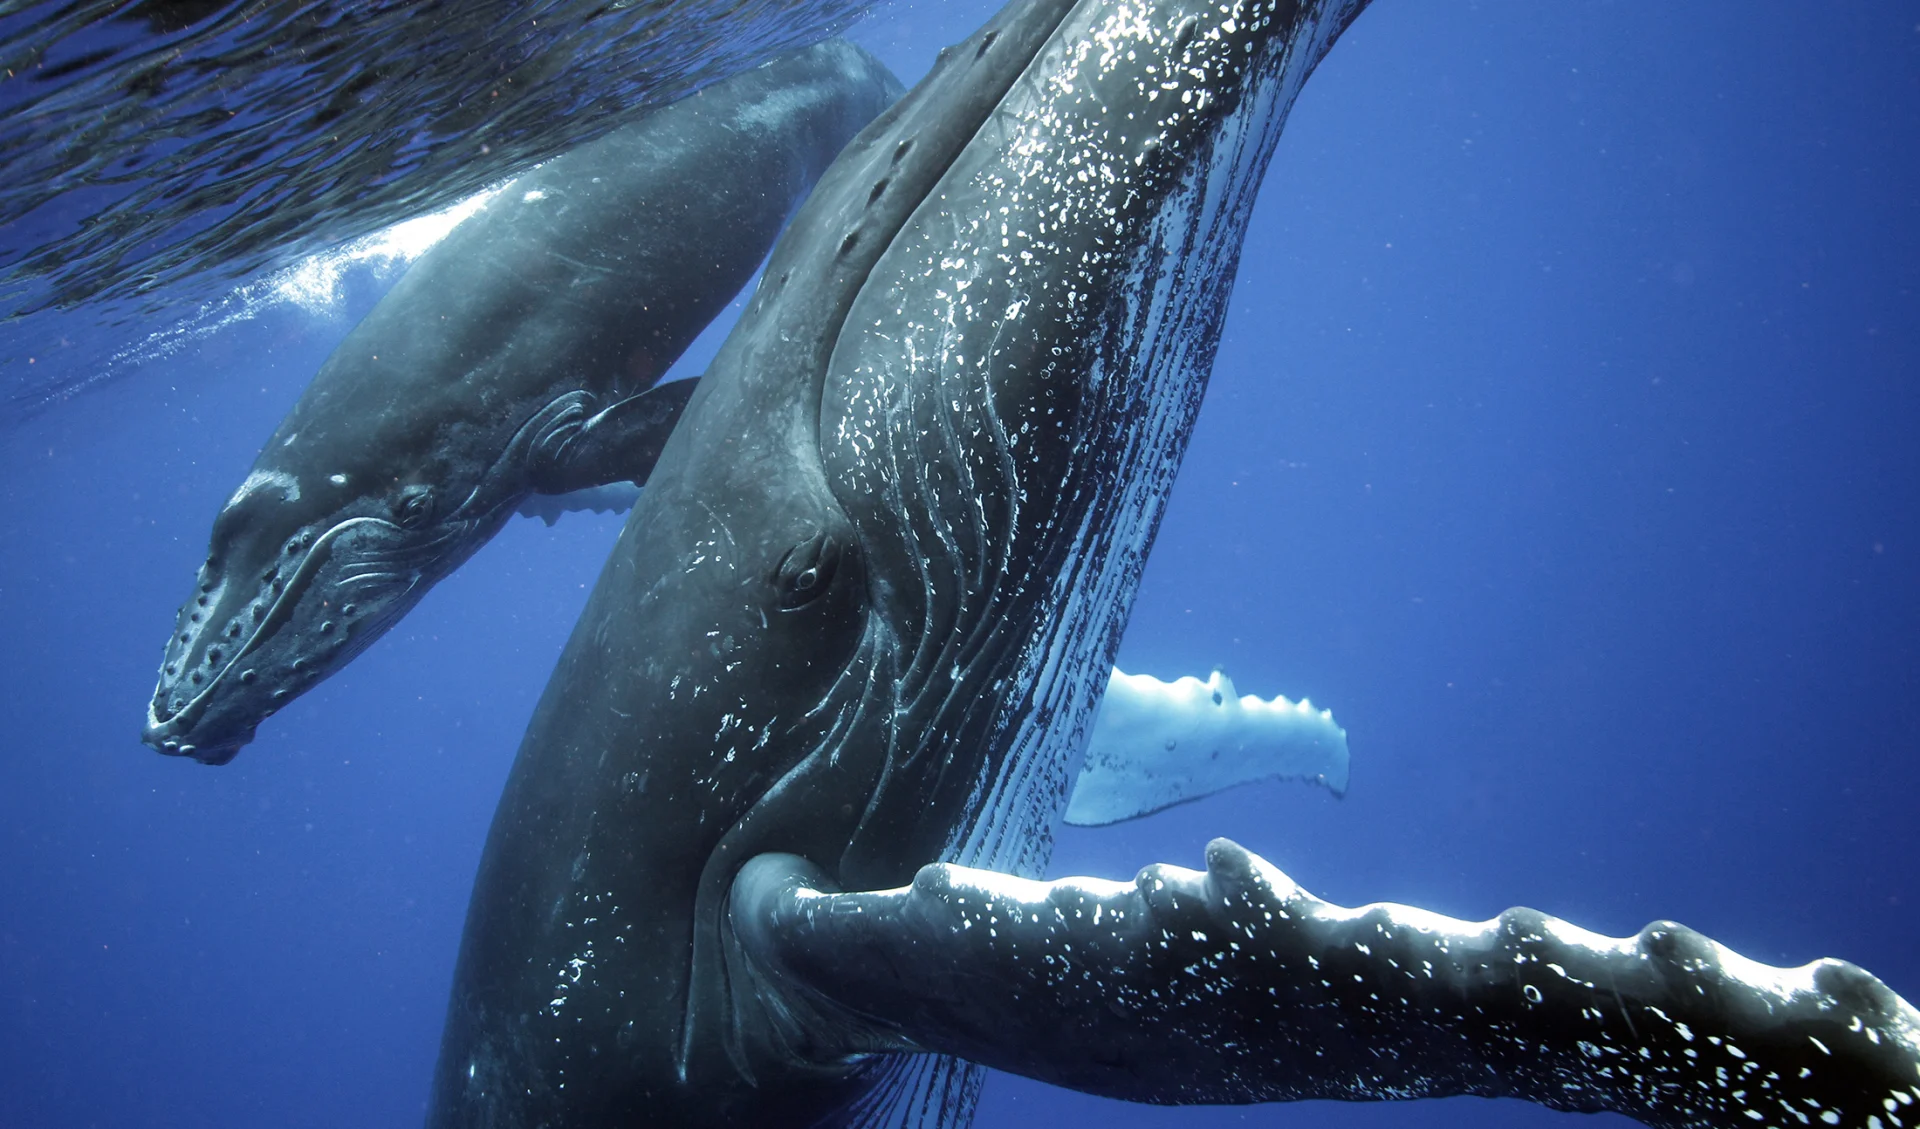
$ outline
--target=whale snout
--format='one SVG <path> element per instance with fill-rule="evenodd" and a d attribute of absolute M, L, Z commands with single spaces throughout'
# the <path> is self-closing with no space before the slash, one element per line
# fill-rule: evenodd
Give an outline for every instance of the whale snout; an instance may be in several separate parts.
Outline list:
<path fill-rule="evenodd" d="M 153 694 L 148 703 L 141 735 L 143 742 L 163 754 L 187 756 L 211 763 L 227 763 L 251 738 L 260 717 L 245 691 L 254 680 L 250 663 L 241 660 L 277 591 L 278 575 L 271 573 L 258 594 L 233 581 L 234 573 L 211 558 L 201 571 L 193 594 L 182 607 L 164 653 Z"/>
<path fill-rule="evenodd" d="M 146 744 L 164 755 L 186 757 L 211 765 L 223 765 L 232 761 L 243 747 L 253 739 L 255 730 L 249 727 L 244 734 L 223 737 L 217 740 L 196 739 L 190 731 L 182 732 L 169 722 L 156 724 L 150 720 L 142 729 L 141 739 Z"/>
<path fill-rule="evenodd" d="M 241 553 L 219 539 L 175 625 L 146 714 L 141 740 L 163 754 L 185 756 L 210 764 L 228 763 L 253 737 L 260 723 L 349 661 L 415 603 L 436 578 L 465 557 L 479 540 L 472 522 L 415 533 L 383 519 L 360 517 L 318 522 L 277 540 L 254 537 L 276 551 Z"/>
<path fill-rule="evenodd" d="M 230 762 L 255 736 L 257 723 L 243 722 L 237 725 L 228 719 L 210 715 L 204 710 L 179 712 L 169 706 L 174 699 L 174 690 L 163 681 L 156 691 L 141 731 L 141 741 L 163 755 L 189 757 L 202 763 L 218 765 Z"/>

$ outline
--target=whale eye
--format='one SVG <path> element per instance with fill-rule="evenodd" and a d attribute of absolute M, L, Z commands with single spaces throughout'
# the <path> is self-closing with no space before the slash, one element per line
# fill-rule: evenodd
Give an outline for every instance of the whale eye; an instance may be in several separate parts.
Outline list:
<path fill-rule="evenodd" d="M 392 508 L 394 520 L 406 529 L 418 529 L 432 517 L 433 500 L 431 487 L 421 484 L 404 487 L 394 500 Z"/>
<path fill-rule="evenodd" d="M 843 552 L 839 541 L 822 531 L 783 554 L 770 579 L 777 591 L 778 607 L 784 611 L 792 611 L 811 603 L 825 594 L 839 565 Z"/>

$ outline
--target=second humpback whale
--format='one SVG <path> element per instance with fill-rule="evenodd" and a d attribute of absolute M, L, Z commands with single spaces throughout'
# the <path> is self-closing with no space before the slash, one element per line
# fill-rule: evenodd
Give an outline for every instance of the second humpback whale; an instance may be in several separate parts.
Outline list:
<path fill-rule="evenodd" d="M 899 83 L 875 58 L 841 40 L 787 54 L 706 89 L 521 177 L 417 263 L 329 358 L 214 521 L 209 553 L 166 646 L 142 738 L 161 751 L 224 764 L 250 739 L 260 721 L 352 659 L 491 536 L 530 493 L 557 494 L 617 481 L 644 481 L 691 388 L 688 383 L 655 384 L 670 364 L 752 275 L 790 213 L 848 138 L 898 95 Z"/>
<path fill-rule="evenodd" d="M 1206 874 L 1151 868 L 1135 883 L 1035 883 L 1210 366 L 1251 201 L 1294 94 L 1365 0 L 1016 0 L 850 145 L 800 212 L 666 447 L 536 710 L 490 832 L 469 912 L 431 1104 L 433 1126 L 918 1127 L 965 1123 L 977 1071 L 935 1051 L 1130 1100 L 1170 1103 L 1503 1092 L 1566 1108 L 1619 1110 L 1657 1126 L 1842 1125 L 1881 1129 L 1920 1100 L 1920 1015 L 1868 975 L 1840 962 L 1769 970 L 1667 924 L 1617 942 L 1523 910 L 1475 927 L 1405 907 L 1329 907 L 1230 843 L 1210 848 Z"/>

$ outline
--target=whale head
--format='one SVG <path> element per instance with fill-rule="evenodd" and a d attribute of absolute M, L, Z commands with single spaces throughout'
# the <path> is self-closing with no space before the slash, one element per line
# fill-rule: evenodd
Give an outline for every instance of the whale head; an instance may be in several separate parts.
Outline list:
<path fill-rule="evenodd" d="M 524 492 L 491 468 L 457 457 L 452 447 L 407 442 L 397 429 L 372 428 L 356 442 L 337 442 L 322 426 L 303 433 L 298 410 L 269 444 L 213 522 L 208 554 L 169 637 L 141 738 L 158 751 L 219 765 L 231 760 L 262 720 L 348 662 L 410 609 L 432 584 L 456 567 L 497 531 Z"/>

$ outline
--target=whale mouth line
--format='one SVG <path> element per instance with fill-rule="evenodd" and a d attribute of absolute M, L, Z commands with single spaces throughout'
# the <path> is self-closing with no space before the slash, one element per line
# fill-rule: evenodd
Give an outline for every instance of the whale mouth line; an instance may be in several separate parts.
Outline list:
<path fill-rule="evenodd" d="M 158 714 L 160 693 L 156 692 L 148 707 L 147 732 L 143 736 L 150 745 L 169 740 L 177 741 L 188 734 L 204 713 L 210 697 L 241 661 L 257 650 L 267 637 L 283 623 L 300 597 L 309 589 L 322 561 L 337 538 L 351 529 L 369 525 L 405 533 L 404 527 L 383 518 L 363 516 L 340 521 L 320 535 L 302 558 L 293 575 L 242 645 L 197 694 L 178 710 L 163 719 Z"/>

